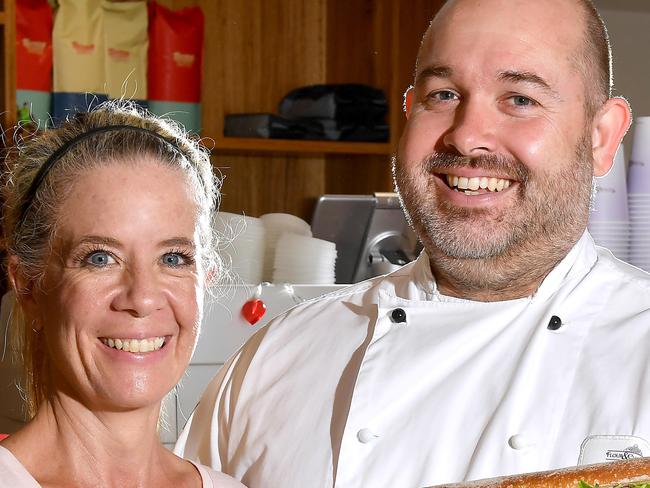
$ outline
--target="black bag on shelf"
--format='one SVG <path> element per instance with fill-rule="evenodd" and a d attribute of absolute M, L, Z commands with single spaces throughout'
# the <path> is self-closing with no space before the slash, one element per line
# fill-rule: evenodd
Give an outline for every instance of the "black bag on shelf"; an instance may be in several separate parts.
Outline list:
<path fill-rule="evenodd" d="M 343 123 L 330 119 L 289 119 L 266 113 L 256 113 L 254 114 L 230 114 L 225 117 L 224 133 L 225 137 L 233 137 L 279 139 L 292 139 L 315 140 L 384 142 L 388 141 L 389 131 L 387 124 L 380 124 L 369 126 L 350 123 Z"/>
<path fill-rule="evenodd" d="M 386 97 L 382 91 L 370 86 L 359 84 L 324 84 L 307 86 L 295 89 L 288 93 L 281 101 L 279 107 L 279 115 L 288 119 L 307 118 L 330 119 L 342 122 L 364 125 L 370 127 L 376 124 L 383 124 L 388 108 Z"/>
<path fill-rule="evenodd" d="M 278 139 L 325 139 L 325 137 L 322 126 L 316 123 L 306 120 L 296 120 L 288 119 L 269 113 L 244 113 L 240 114 L 230 114 L 225 116 L 224 127 L 224 136 L 229 137 L 257 138 Z"/>
<path fill-rule="evenodd" d="M 338 120 L 319 118 L 303 119 L 308 121 L 312 124 L 320 126 L 320 131 L 323 135 L 322 139 L 339 141 L 374 142 L 387 142 L 389 138 L 389 128 L 387 124 L 383 123 L 376 123 L 371 125 L 367 125 L 356 123 L 342 122 Z M 320 137 L 309 137 L 312 138 L 322 138 Z"/>

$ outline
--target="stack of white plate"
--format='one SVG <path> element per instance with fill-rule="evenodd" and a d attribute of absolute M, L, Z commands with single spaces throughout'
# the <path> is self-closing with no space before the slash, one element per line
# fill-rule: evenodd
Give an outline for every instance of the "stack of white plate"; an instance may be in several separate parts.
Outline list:
<path fill-rule="evenodd" d="M 628 178 L 628 191 L 630 220 L 632 225 L 632 231 L 629 262 L 645 270 L 650 272 L 650 117 L 640 117 L 636 120 L 632 150 L 630 160 Z"/>
<path fill-rule="evenodd" d="M 269 282 L 273 281 L 273 275 L 274 261 L 276 254 L 276 248 L 278 241 L 283 234 L 288 233 L 308 237 L 312 236 L 311 228 L 309 224 L 300 218 L 290 214 L 280 213 L 271 213 L 260 216 L 260 220 L 263 224 L 265 228 L 265 238 L 264 265 L 262 275 L 263 280 Z"/>
<path fill-rule="evenodd" d="M 631 225 L 629 220 L 626 175 L 623 146 L 621 145 L 618 150 L 612 167 L 608 174 L 596 180 L 596 192 L 594 200 L 594 206 L 591 212 L 588 228 L 590 233 L 598 245 L 608 248 L 618 259 L 629 260 Z"/>
<path fill-rule="evenodd" d="M 334 243 L 315 238 L 288 233 L 284 233 L 277 242 L 273 275 L 273 281 L 277 283 L 324 284 L 335 284 L 335 266 L 337 251 Z"/>
<path fill-rule="evenodd" d="M 226 212 L 218 212 L 215 217 L 214 224 L 219 240 L 219 251 L 226 267 L 229 268 L 235 280 L 248 284 L 256 284 L 261 282 L 265 255 L 265 227 L 260 219 Z"/>
<path fill-rule="evenodd" d="M 632 232 L 629 259 L 630 263 L 647 271 L 650 271 L 650 194 L 630 194 L 630 219 L 632 223 Z"/>

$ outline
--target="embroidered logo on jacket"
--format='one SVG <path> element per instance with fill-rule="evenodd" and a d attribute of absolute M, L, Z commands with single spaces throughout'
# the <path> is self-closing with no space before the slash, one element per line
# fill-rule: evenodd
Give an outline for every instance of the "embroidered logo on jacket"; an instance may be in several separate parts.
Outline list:
<path fill-rule="evenodd" d="M 650 455 L 650 443 L 642 437 L 632 435 L 618 434 L 596 434 L 587 436 L 582 443 L 580 449 L 580 455 L 578 461 L 578 465 L 590 464 L 639 458 Z"/>
<path fill-rule="evenodd" d="M 635 445 L 628 447 L 623 450 L 606 450 L 606 458 L 609 462 L 609 460 L 626 460 L 635 458 L 639 458 L 643 457 L 643 453 L 636 443 Z"/>

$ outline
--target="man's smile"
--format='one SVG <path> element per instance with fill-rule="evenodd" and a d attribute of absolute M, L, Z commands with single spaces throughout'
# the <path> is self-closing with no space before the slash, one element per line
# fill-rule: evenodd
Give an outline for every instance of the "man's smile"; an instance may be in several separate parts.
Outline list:
<path fill-rule="evenodd" d="M 474 176 L 470 177 L 464 176 L 460 176 L 453 174 L 440 175 L 450 188 L 468 195 L 477 195 L 494 192 L 500 192 L 510 187 L 511 183 L 510 179 L 497 178 L 493 176 Z"/>
<path fill-rule="evenodd" d="M 442 172 L 437 172 L 431 173 L 435 176 L 442 188 L 446 189 L 445 193 L 449 199 L 461 205 L 466 205 L 471 201 L 475 204 L 486 204 L 506 193 L 507 190 L 517 186 L 518 181 L 513 179 L 505 178 L 503 174 L 499 175 L 492 173 L 487 169 L 473 168 L 459 168 L 454 170 Z M 468 199 L 465 197 L 473 197 Z"/>

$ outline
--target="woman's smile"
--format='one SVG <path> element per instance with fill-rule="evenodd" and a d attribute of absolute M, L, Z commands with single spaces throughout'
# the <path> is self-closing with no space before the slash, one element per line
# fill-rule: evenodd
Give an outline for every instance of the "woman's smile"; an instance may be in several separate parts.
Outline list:
<path fill-rule="evenodd" d="M 160 350 L 165 345 L 165 337 L 153 337 L 141 339 L 131 338 L 99 338 L 106 346 L 125 352 L 136 353 L 147 353 Z"/>

